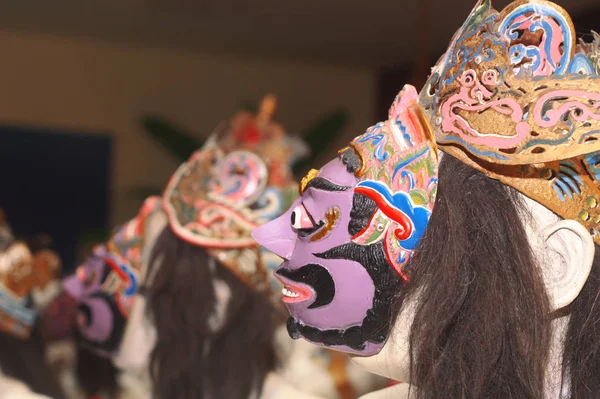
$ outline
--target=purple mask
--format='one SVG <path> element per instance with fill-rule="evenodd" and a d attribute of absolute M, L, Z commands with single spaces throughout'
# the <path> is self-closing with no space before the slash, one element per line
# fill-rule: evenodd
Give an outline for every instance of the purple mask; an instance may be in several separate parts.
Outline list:
<path fill-rule="evenodd" d="M 423 117 L 417 102 L 417 93 L 413 86 L 406 86 L 390 109 L 389 120 L 374 126 L 339 153 L 338 157 L 318 171 L 312 169 L 300 185 L 301 196 L 283 216 L 254 230 L 253 237 L 264 247 L 285 259 L 275 273 L 285 286 L 283 299 L 292 317 L 288 321 L 288 330 L 293 339 L 303 337 L 316 344 L 351 353 L 366 355 L 378 353 L 386 341 L 390 327 L 392 301 L 401 287 L 410 277 L 409 259 L 425 231 L 433 206 L 437 189 L 437 155 L 430 130 Z"/>
<path fill-rule="evenodd" d="M 77 337 L 86 347 L 103 356 L 110 357 L 118 350 L 139 285 L 142 272 L 142 252 L 146 237 L 146 222 L 150 216 L 160 211 L 162 203 L 160 197 L 150 197 L 145 202 L 139 214 L 133 219 L 118 228 L 106 245 L 95 249 L 94 254 L 86 260 L 84 264 L 77 268 L 75 275 L 69 277 L 63 281 L 64 291 L 77 301 L 77 308 L 75 324 Z"/>
<path fill-rule="evenodd" d="M 64 290 L 77 302 L 77 308 L 75 322 L 75 330 L 77 339 L 85 346 L 100 355 L 110 357 L 118 348 L 126 323 L 126 319 L 120 311 L 113 295 L 106 292 L 103 287 L 113 271 L 106 261 L 107 250 L 103 247 L 95 252 L 82 266 L 78 267 L 76 274 L 65 279 L 63 283 Z"/>

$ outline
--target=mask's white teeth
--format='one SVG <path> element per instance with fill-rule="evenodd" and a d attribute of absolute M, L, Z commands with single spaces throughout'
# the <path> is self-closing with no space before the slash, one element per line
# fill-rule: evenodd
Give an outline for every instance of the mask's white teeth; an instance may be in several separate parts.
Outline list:
<path fill-rule="evenodd" d="M 297 293 L 290 290 L 285 287 L 283 288 L 282 289 L 282 294 L 287 297 L 290 297 L 295 298 L 300 296 L 301 295 Z"/>

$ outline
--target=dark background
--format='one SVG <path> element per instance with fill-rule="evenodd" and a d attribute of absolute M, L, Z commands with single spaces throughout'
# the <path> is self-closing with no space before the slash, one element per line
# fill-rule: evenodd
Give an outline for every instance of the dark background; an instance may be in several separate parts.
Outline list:
<path fill-rule="evenodd" d="M 100 135 L 65 134 L 58 131 L 50 131 L 10 127 L 0 127 L 0 168 L 2 179 L 0 194 L 0 205 L 4 210 L 16 236 L 20 238 L 46 233 L 52 237 L 55 247 L 64 262 L 63 272 L 68 273 L 74 266 L 79 245 L 95 233 L 106 229 L 109 215 L 109 176 L 112 144 L 110 136 Z"/>

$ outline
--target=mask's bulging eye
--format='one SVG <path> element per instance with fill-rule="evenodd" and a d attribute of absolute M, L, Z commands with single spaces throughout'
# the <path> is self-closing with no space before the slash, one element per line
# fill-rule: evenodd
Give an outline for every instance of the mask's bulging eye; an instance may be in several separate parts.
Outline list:
<path fill-rule="evenodd" d="M 298 230 L 305 230 L 314 228 L 314 224 L 308 213 L 303 205 L 298 205 L 294 210 L 291 215 L 291 222 L 293 229 Z"/>

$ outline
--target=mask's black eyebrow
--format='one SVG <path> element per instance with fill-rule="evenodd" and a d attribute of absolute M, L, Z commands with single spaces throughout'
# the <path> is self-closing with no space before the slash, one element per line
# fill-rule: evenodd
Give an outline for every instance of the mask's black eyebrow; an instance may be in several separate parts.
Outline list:
<path fill-rule="evenodd" d="M 311 188 L 319 190 L 334 192 L 339 192 L 348 190 L 352 187 L 338 185 L 322 177 L 316 177 L 309 181 L 304 190 L 305 191 Z"/>

